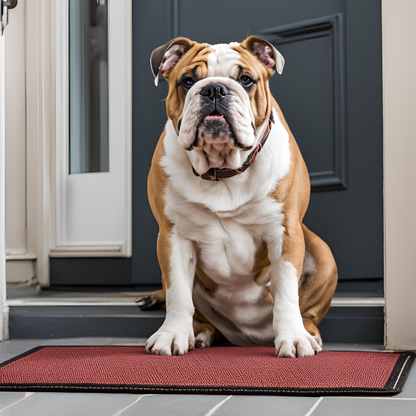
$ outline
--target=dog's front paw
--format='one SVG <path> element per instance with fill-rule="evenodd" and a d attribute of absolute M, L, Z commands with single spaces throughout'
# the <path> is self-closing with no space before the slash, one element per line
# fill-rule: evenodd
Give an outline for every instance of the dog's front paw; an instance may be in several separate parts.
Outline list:
<path fill-rule="evenodd" d="M 148 339 L 145 348 L 146 352 L 155 355 L 182 355 L 193 349 L 194 349 L 195 341 L 193 330 L 167 329 L 162 326 L 159 330 Z"/>
<path fill-rule="evenodd" d="M 278 335 L 275 340 L 275 354 L 279 357 L 307 357 L 315 355 L 322 351 L 322 349 L 317 340 L 304 329 L 296 331 L 278 332 Z"/>

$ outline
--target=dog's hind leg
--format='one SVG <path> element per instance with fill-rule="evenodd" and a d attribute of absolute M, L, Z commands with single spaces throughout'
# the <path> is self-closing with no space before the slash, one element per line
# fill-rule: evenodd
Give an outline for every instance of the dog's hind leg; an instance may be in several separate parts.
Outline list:
<path fill-rule="evenodd" d="M 322 346 L 322 341 L 320 333 L 317 326 L 326 314 L 330 306 L 333 295 L 334 294 L 338 279 L 337 267 L 334 258 L 330 249 L 326 243 L 303 224 L 302 227 L 305 239 L 305 256 L 302 273 L 299 283 L 299 304 L 304 326 L 307 331 L 316 339 L 318 343 Z"/>
<path fill-rule="evenodd" d="M 163 140 L 165 134 L 164 130 L 158 142 L 152 161 L 152 165 L 149 173 L 147 183 L 148 199 L 153 214 L 160 227 L 163 222 L 163 211 L 159 208 L 164 206 L 164 200 L 163 193 L 156 190 L 154 178 L 157 177 L 161 182 L 164 188 L 166 181 L 166 176 L 157 161 L 163 157 L 164 153 Z M 162 283 L 162 289 L 153 292 L 147 295 L 138 296 L 135 301 L 142 310 L 152 310 L 165 308 L 166 294 L 166 283 L 163 273 L 161 277 Z M 166 242 L 161 239 L 161 234 L 159 231 L 157 242 L 157 248 L 159 263 L 164 250 L 167 245 Z M 161 258 L 166 258 L 163 254 Z"/>
<path fill-rule="evenodd" d="M 166 291 L 164 286 L 163 289 L 157 290 L 147 295 L 142 295 L 137 297 L 135 301 L 139 307 L 143 310 L 147 310 L 164 309 L 165 307 L 166 295 Z M 162 279 L 163 282 L 163 276 Z"/>
<path fill-rule="evenodd" d="M 226 341 L 221 333 L 199 312 L 197 308 L 195 308 L 194 318 L 201 323 L 194 326 L 195 343 L 195 347 L 198 348 L 211 347 L 214 343 L 216 344 Z"/>
<path fill-rule="evenodd" d="M 198 348 L 210 347 L 213 344 L 216 332 L 217 332 L 215 328 L 212 324 L 208 323 L 201 323 L 194 327 L 195 343 L 195 347 Z"/>

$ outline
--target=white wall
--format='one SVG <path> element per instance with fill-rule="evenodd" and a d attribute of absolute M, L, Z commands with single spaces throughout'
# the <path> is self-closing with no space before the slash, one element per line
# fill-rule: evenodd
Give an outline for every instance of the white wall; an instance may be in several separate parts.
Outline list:
<path fill-rule="evenodd" d="M 385 282 L 386 304 L 386 347 L 393 349 L 416 349 L 416 276 L 415 267 L 416 245 L 416 116 L 416 33 L 415 25 L 416 13 L 416 0 L 383 0 L 383 18 L 382 35 L 383 39 L 384 117 L 384 192 L 385 234 Z"/>

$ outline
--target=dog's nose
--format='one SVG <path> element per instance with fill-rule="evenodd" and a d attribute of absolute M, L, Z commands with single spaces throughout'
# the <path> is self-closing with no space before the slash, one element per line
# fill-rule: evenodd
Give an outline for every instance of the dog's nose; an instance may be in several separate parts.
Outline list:
<path fill-rule="evenodd" d="M 218 83 L 211 83 L 204 87 L 200 93 L 201 95 L 205 96 L 211 100 L 212 101 L 222 98 L 227 95 L 229 94 L 229 90 L 225 85 Z"/>

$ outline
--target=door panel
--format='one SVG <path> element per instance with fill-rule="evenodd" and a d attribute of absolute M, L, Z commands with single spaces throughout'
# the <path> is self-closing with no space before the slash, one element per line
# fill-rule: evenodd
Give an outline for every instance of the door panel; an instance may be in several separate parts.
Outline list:
<path fill-rule="evenodd" d="M 300 1 L 260 0 L 255 3 L 247 0 L 198 2 L 183 0 L 177 2 L 159 1 L 133 2 L 133 283 L 147 284 L 160 282 L 160 273 L 156 256 L 157 225 L 148 206 L 146 191 L 146 181 L 153 151 L 166 121 L 165 98 L 167 94 L 167 82 L 161 82 L 158 88 L 154 87 L 148 61 L 151 51 L 179 34 L 201 42 L 217 43 L 243 40 L 249 34 L 256 34 L 273 40 L 286 59 L 286 66 L 282 76 L 276 74 L 271 81 L 272 92 L 282 108 L 311 172 L 313 191 L 305 223 L 328 243 L 332 249 L 339 267 L 340 279 L 358 279 L 381 278 L 383 274 L 382 150 L 381 5 L 379 0 L 364 2 L 349 2 L 342 0 Z M 287 24 L 302 28 L 298 34 L 287 33 Z M 338 21 L 336 29 L 328 16 L 337 16 Z M 312 29 L 308 29 L 310 18 L 316 23 Z"/>
<path fill-rule="evenodd" d="M 287 62 L 282 76 L 275 76 L 270 81 L 271 90 L 282 107 L 301 149 L 310 174 L 312 191 L 347 189 L 346 116 L 345 42 L 344 13 L 337 13 L 262 30 L 261 33 L 280 50 Z"/>

